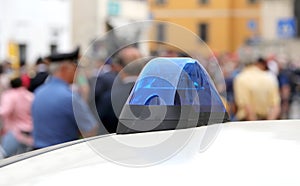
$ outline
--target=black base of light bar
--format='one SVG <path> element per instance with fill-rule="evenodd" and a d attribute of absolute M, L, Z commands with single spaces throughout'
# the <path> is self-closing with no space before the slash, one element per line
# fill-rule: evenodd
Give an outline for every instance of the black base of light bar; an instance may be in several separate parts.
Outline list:
<path fill-rule="evenodd" d="M 121 114 L 118 125 L 117 130 L 117 134 L 122 134 L 137 133 L 157 131 L 170 130 L 182 129 L 191 128 L 209 125 L 213 124 L 224 123 L 230 121 L 229 117 L 227 112 L 199 112 L 195 107 L 191 106 L 150 106 L 130 105 L 132 106 L 125 105 Z"/>

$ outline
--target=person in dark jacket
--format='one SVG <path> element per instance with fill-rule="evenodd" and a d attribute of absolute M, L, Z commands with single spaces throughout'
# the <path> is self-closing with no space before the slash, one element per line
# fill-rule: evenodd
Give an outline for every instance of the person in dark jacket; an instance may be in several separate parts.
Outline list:
<path fill-rule="evenodd" d="M 44 59 L 40 58 L 38 58 L 36 62 L 36 75 L 32 78 L 31 78 L 30 82 L 29 91 L 34 92 L 36 88 L 37 88 L 44 83 L 47 78 L 49 74 L 48 71 L 48 67 L 47 63 Z"/>
<path fill-rule="evenodd" d="M 137 48 L 132 47 L 128 47 L 121 50 L 116 57 L 113 62 L 118 68 L 119 74 L 115 77 L 119 79 L 115 81 L 121 81 L 111 85 L 110 89 L 104 92 L 97 104 L 97 108 L 100 120 L 103 124 L 109 133 L 115 133 L 118 123 L 118 119 L 122 109 L 131 91 L 140 72 L 144 65 L 143 61 L 140 61 L 142 56 Z"/>

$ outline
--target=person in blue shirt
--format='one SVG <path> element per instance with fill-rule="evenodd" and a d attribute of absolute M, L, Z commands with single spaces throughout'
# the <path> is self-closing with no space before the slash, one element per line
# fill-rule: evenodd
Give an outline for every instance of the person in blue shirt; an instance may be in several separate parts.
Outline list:
<path fill-rule="evenodd" d="M 51 75 L 45 84 L 39 87 L 35 92 L 35 98 L 32 107 L 32 113 L 34 129 L 33 128 L 34 148 L 37 149 L 42 148 L 62 143 L 79 139 L 81 135 L 84 137 L 88 137 L 97 135 L 98 129 L 97 121 L 92 114 L 87 105 L 79 95 L 71 90 L 70 86 L 73 82 L 76 70 L 79 52 L 79 48 L 77 50 L 71 53 L 63 54 L 57 54 L 50 56 L 46 59 L 50 61 L 50 71 Z"/>

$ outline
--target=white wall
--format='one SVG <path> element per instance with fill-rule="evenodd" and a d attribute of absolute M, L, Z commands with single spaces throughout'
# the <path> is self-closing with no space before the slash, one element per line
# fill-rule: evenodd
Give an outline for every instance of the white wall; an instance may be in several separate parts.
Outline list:
<path fill-rule="evenodd" d="M 144 21 L 148 21 L 148 20 L 150 16 L 150 12 L 148 2 L 145 0 L 144 1 L 138 0 L 119 0 L 118 3 L 119 1 L 120 10 L 119 15 L 115 16 L 110 16 L 110 19 L 114 26 L 117 27 L 127 25 L 131 23 Z M 139 38 L 144 40 L 148 38 L 149 34 L 148 35 L 149 26 L 151 25 L 145 24 L 141 24 L 138 26 L 139 25 L 131 26 L 127 26 L 126 29 L 122 27 L 122 31 L 126 31 L 126 38 L 135 38 L 136 36 L 137 30 L 138 30 L 142 31 L 138 34 L 142 34 Z M 149 53 L 148 44 L 146 43 L 140 43 L 139 46 L 140 49 L 143 54 L 146 55 Z"/>
<path fill-rule="evenodd" d="M 88 48 L 91 43 L 92 39 L 100 39 L 105 36 L 106 32 L 106 28 L 105 23 L 108 18 L 114 27 L 118 27 L 129 23 L 133 21 L 139 21 L 147 19 L 149 15 L 149 13 L 147 1 L 129 0 L 89 0 L 87 5 L 87 0 L 72 0 L 73 22 L 73 45 L 80 44 L 84 51 Z M 120 10 L 118 15 L 109 15 L 109 2 L 119 3 Z"/>
<path fill-rule="evenodd" d="M 121 0 L 117 1 L 119 4 L 119 10 L 120 10 L 118 15 L 114 16 L 106 15 L 109 17 L 110 17 L 114 25 L 114 26 L 118 27 L 121 26 L 126 25 L 131 22 L 136 21 L 140 21 L 147 20 L 149 16 L 149 8 L 147 2 L 148 1 L 129 0 Z"/>
<path fill-rule="evenodd" d="M 3 54 L 3 48 L 2 50 L 3 46 L 3 41 L 2 43 L 3 37 L 3 30 L 2 32 L 3 28 L 3 6 L 1 3 L 0 8 L 0 59 L 2 55 L 3 56 L 2 52 Z"/>
<path fill-rule="evenodd" d="M 108 13 L 107 7 L 108 1 L 109 0 L 98 0 L 98 5 L 99 5 L 97 10 L 98 15 L 97 19 L 98 18 L 99 25 L 102 25 L 99 28 L 99 33 L 98 37 L 100 37 L 105 34 L 106 30 L 105 25 L 104 27 Z"/>
<path fill-rule="evenodd" d="M 99 29 L 101 26 L 99 23 L 98 11 L 99 3 L 102 0 L 72 0 L 72 43 L 75 47 L 75 45 L 80 45 L 83 51 L 85 51 L 89 45 L 91 41 L 95 39 L 98 35 Z"/>
<path fill-rule="evenodd" d="M 121 16 L 123 16 L 129 19 L 136 20 L 142 20 L 148 18 L 149 14 L 149 9 L 146 1 L 128 0 L 122 0 L 121 2 L 120 0 L 121 10 Z"/>
<path fill-rule="evenodd" d="M 0 0 L 0 8 L 1 16 L 0 20 L 1 24 L 0 26 L 1 38 L 0 42 L 2 47 L 0 47 L 0 59 L 3 59 L 7 57 L 7 47 L 10 40 L 16 43 L 23 43 L 27 45 L 27 63 L 33 63 L 38 56 L 44 56 L 50 54 L 50 47 L 51 43 L 56 43 L 58 46 L 58 50 L 62 52 L 71 50 L 71 23 L 70 0 Z"/>
<path fill-rule="evenodd" d="M 262 35 L 264 39 L 272 40 L 277 39 L 277 22 L 279 19 L 286 18 L 290 18 L 294 16 L 293 10 L 293 6 L 294 0 L 263 0 L 262 3 L 262 9 L 261 13 L 262 17 Z"/>

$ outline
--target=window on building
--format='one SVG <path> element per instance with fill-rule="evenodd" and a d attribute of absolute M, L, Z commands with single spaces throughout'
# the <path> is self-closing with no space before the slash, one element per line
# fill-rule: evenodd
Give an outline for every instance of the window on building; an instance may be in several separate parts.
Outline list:
<path fill-rule="evenodd" d="M 205 42 L 209 41 L 208 40 L 208 36 L 209 38 L 208 33 L 209 25 L 206 23 L 200 23 L 198 26 L 199 37 Z"/>
<path fill-rule="evenodd" d="M 299 39 L 300 37 L 300 1 L 296 0 L 295 2 L 294 0 L 294 14 L 296 21 L 296 26 L 297 24 L 296 29 L 297 29 L 296 32 L 298 34 L 296 34 Z"/>
<path fill-rule="evenodd" d="M 167 3 L 167 0 L 155 0 L 156 5 L 163 5 Z"/>
<path fill-rule="evenodd" d="M 53 54 L 57 53 L 57 44 L 51 44 L 50 47 L 50 53 Z"/>
<path fill-rule="evenodd" d="M 199 4 L 204 5 L 209 4 L 209 1 L 211 0 L 198 0 Z"/>
<path fill-rule="evenodd" d="M 165 39 L 165 31 L 166 29 L 165 24 L 158 24 L 157 27 L 157 40 L 160 41 L 165 41 L 166 37 Z"/>
<path fill-rule="evenodd" d="M 20 65 L 26 64 L 27 54 L 27 45 L 25 44 L 19 44 L 19 57 Z"/>

